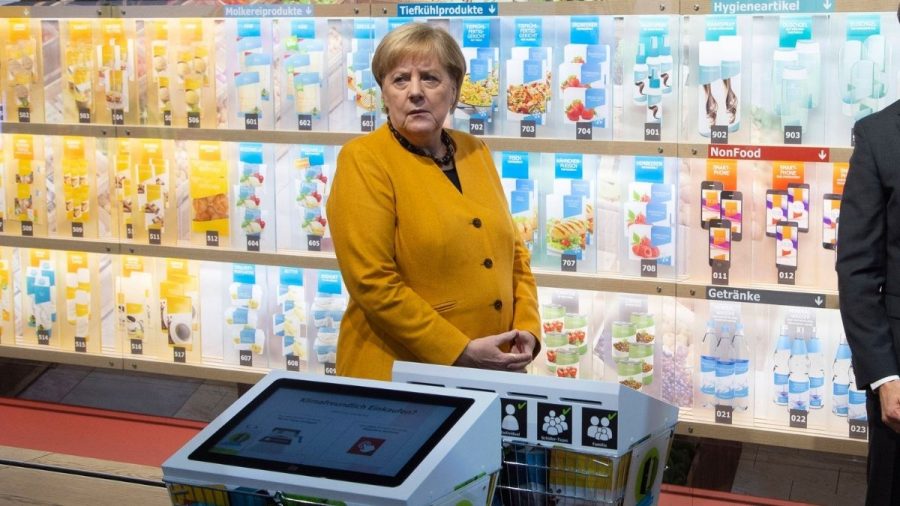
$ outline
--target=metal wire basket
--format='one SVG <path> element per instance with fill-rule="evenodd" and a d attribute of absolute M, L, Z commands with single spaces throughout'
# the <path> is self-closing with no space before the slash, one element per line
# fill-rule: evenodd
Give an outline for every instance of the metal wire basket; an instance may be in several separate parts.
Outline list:
<path fill-rule="evenodd" d="M 579 452 L 567 449 L 551 448 L 522 443 L 504 443 L 503 462 L 499 481 L 494 498 L 493 506 L 569 506 L 592 505 L 619 505 L 623 503 L 624 491 L 630 459 L 630 453 L 620 458 Z"/>

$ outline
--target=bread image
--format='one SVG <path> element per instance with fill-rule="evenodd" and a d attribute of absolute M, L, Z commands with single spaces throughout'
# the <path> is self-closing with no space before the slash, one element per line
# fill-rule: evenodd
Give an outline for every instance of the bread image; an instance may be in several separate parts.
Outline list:
<path fill-rule="evenodd" d="M 566 238 L 570 238 L 584 235 L 587 231 L 587 225 L 584 220 L 577 218 L 572 218 L 556 222 L 551 228 L 550 233 L 550 238 L 556 241 L 560 241 Z"/>
<path fill-rule="evenodd" d="M 555 253 L 560 253 L 565 251 L 578 250 L 584 249 L 586 244 L 586 234 L 588 230 L 588 224 L 583 218 L 570 218 L 563 220 L 551 220 L 547 233 L 547 243 L 548 251 Z"/>

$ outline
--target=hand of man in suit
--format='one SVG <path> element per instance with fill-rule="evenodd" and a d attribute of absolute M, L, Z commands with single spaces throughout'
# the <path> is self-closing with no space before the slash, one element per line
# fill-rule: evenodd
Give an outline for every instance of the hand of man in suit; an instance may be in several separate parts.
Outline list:
<path fill-rule="evenodd" d="M 877 391 L 881 405 L 881 413 L 882 421 L 895 432 L 900 433 L 900 381 L 891 381 L 878 387 Z"/>
<path fill-rule="evenodd" d="M 469 342 L 464 350 L 453 364 L 457 366 L 507 371 L 524 372 L 526 367 L 533 359 L 532 352 L 534 345 L 533 336 L 529 333 L 516 330 L 511 330 L 500 334 L 474 339 Z M 505 346 L 511 346 L 511 352 L 502 351 Z M 531 336 L 532 340 L 530 344 L 523 335 Z"/>

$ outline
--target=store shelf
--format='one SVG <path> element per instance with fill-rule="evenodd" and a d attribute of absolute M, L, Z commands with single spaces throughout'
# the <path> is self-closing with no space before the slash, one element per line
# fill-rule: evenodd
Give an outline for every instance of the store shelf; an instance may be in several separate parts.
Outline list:
<path fill-rule="evenodd" d="M 338 269 L 338 263 L 333 253 L 308 252 L 303 251 L 272 253 L 262 252 L 251 252 L 222 248 L 223 249 L 197 246 L 170 246 L 144 245 L 123 243 L 120 250 L 121 254 L 166 258 L 180 258 L 192 260 L 234 263 L 249 263 L 259 265 L 282 266 L 293 266 L 311 269 L 323 269 L 334 270 Z"/>
<path fill-rule="evenodd" d="M 118 254 L 120 250 L 120 243 L 113 241 L 85 239 L 83 238 L 62 238 L 36 237 L 6 234 L 0 234 L 0 246 L 36 249 L 44 249 L 109 254 Z"/>
<path fill-rule="evenodd" d="M 226 7 L 223 3 L 207 2 L 194 2 L 181 5 L 166 5 L 164 9 L 157 5 L 141 5 L 142 2 L 129 2 L 128 5 L 110 7 L 111 17 L 146 19 L 144 18 L 226 18 Z M 322 5 L 318 4 L 297 4 L 287 5 L 270 3 L 264 4 L 236 6 L 244 8 L 244 12 L 248 12 L 254 8 L 270 9 L 291 8 L 293 16 L 277 16 L 281 17 L 296 17 L 300 15 L 314 17 L 347 17 L 370 16 L 370 3 L 346 3 Z M 260 17 L 273 16 L 261 10 Z M 311 9 L 307 14 L 306 8 Z"/>
<path fill-rule="evenodd" d="M 753 145 L 754 150 L 761 147 L 764 152 L 761 160 L 798 161 L 833 163 L 849 162 L 853 149 L 848 147 L 828 147 L 799 145 L 795 146 L 783 145 Z M 675 144 L 677 148 L 677 155 L 666 155 L 684 158 L 706 159 L 710 157 L 710 147 L 714 146 L 725 149 L 736 146 L 724 144 L 719 145 L 684 143 Z M 825 152 L 825 160 L 819 159 L 819 153 Z M 735 157 L 736 159 L 757 160 L 754 158 L 746 158 Z"/>
<path fill-rule="evenodd" d="M 124 363 L 122 357 L 83 353 L 77 353 L 73 351 L 56 349 L 6 345 L 0 345 L 0 357 L 45 362 L 73 365 L 106 369 L 123 369 Z"/>
<path fill-rule="evenodd" d="M 340 145 L 364 134 L 356 132 L 311 132 L 268 130 L 210 129 L 164 127 L 28 123 L 1 123 L 0 130 L 4 133 L 58 136 L 81 136 L 205 141 L 242 142 L 259 142 L 279 144 L 303 144 Z M 677 156 L 680 151 L 680 145 L 676 143 L 644 142 L 640 141 L 590 141 L 566 139 L 540 138 L 534 139 L 526 138 L 486 136 L 482 138 L 492 151 L 563 152 L 576 152 L 588 154 L 626 156 Z"/>
<path fill-rule="evenodd" d="M 80 5 L 73 3 L 65 3 L 61 2 L 57 5 L 12 6 L 4 6 L 0 7 L 0 18 L 33 18 L 38 19 L 53 18 L 57 19 L 62 18 L 92 18 L 109 17 L 111 14 L 110 7 L 102 5 Z"/>
<path fill-rule="evenodd" d="M 673 15 L 678 14 L 680 6 L 679 0 L 640 1 L 636 0 L 601 0 L 590 2 L 498 2 L 498 16 L 550 16 L 573 15 L 597 15 L 610 16 L 661 14 Z M 371 7 L 371 15 L 377 17 L 390 17 L 397 16 L 398 10 L 398 3 L 374 3 Z M 317 9 L 316 15 L 322 16 Z"/>
<path fill-rule="evenodd" d="M 0 124 L 0 132 L 7 134 L 20 134 L 54 136 L 73 136 L 96 137 L 114 137 L 116 132 L 116 127 L 112 125 L 72 124 L 42 123 L 28 123 L 4 122 Z"/>
<path fill-rule="evenodd" d="M 698 284 L 692 280 L 656 278 L 642 278 L 604 273 L 569 273 L 534 269 L 534 275 L 538 285 L 542 287 L 652 295 L 714 300 L 735 300 L 741 302 L 837 309 L 839 305 L 837 291 L 817 291 L 791 286 L 769 285 L 744 285 L 722 286 Z M 33 237 L 10 235 L 0 235 L 0 246 L 142 256 L 160 258 L 181 258 L 190 260 L 277 266 L 293 266 L 310 269 L 339 270 L 337 258 L 330 252 L 287 251 L 277 252 L 253 252 L 224 248 L 213 248 L 202 246 L 177 246 L 153 245 L 82 239 Z M 710 294 L 710 290 L 727 292 L 726 298 Z"/>
<path fill-rule="evenodd" d="M 592 141 L 565 139 L 540 138 L 532 139 L 527 138 L 483 136 L 483 140 L 492 151 L 508 151 L 512 150 L 534 152 L 574 152 L 588 154 L 628 156 L 642 155 L 675 157 L 678 153 L 678 144 L 670 143 L 613 140 L 609 141 Z"/>
<path fill-rule="evenodd" d="M 776 285 L 724 286 L 695 284 L 688 282 L 678 282 L 676 286 L 676 297 L 715 300 L 735 301 L 745 303 L 751 303 L 807 307 L 826 309 L 839 309 L 839 299 L 836 291 L 815 290 L 802 287 Z"/>
<path fill-rule="evenodd" d="M 676 428 L 677 434 L 758 444 L 861 456 L 867 455 L 868 445 L 866 441 L 841 438 L 833 434 L 810 429 L 804 432 L 793 429 L 789 431 L 783 426 L 763 426 L 729 425 L 689 420 L 683 416 Z"/>
<path fill-rule="evenodd" d="M 254 384 L 267 373 L 268 369 L 253 369 L 249 368 L 239 369 L 232 367 L 219 367 L 208 364 L 190 364 L 167 362 L 157 360 L 129 357 L 123 358 L 124 370 L 191 378 L 248 384 Z"/>
<path fill-rule="evenodd" d="M 830 0 L 834 7 L 833 12 L 837 13 L 844 12 L 895 12 L 897 8 L 897 3 L 893 0 Z M 712 10 L 712 6 L 713 2 L 707 1 L 699 1 L 681 0 L 680 5 L 680 12 L 684 15 L 700 15 L 715 14 Z"/>
<path fill-rule="evenodd" d="M 538 286 L 542 287 L 611 292 L 667 296 L 675 296 L 677 292 L 677 282 L 670 280 L 619 276 L 598 274 L 568 273 L 533 270 Z"/>

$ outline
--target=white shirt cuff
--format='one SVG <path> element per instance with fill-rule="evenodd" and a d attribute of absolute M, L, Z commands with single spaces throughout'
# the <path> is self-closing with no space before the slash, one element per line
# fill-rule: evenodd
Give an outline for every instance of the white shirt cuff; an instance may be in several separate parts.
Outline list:
<path fill-rule="evenodd" d="M 886 377 L 879 380 L 871 383 L 870 387 L 873 392 L 877 390 L 880 386 L 886 383 L 893 381 L 900 380 L 900 376 L 896 375 L 892 375 L 887 377 Z"/>

